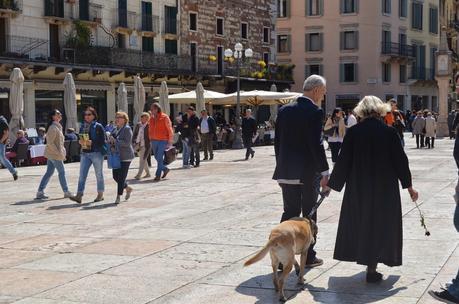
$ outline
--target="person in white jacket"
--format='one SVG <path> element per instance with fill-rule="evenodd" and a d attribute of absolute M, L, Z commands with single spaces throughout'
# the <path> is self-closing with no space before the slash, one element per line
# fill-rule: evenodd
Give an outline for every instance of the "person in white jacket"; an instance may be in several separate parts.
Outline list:
<path fill-rule="evenodd" d="M 437 124 L 435 119 L 429 111 L 425 120 L 426 122 L 425 130 L 426 132 L 425 136 L 426 138 L 426 145 L 428 149 L 432 148 L 433 150 L 434 146 L 435 138 L 436 136 Z"/>

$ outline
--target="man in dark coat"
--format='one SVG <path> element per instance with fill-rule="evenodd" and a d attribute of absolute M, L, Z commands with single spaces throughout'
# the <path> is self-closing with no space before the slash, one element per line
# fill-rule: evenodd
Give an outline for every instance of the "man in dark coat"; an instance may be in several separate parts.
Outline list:
<path fill-rule="evenodd" d="M 201 140 L 199 132 L 200 125 L 200 121 L 195 112 L 194 107 L 190 106 L 187 112 L 188 119 L 189 135 L 190 157 L 190 165 L 196 167 L 200 167 L 200 146 Z"/>
<path fill-rule="evenodd" d="M 413 201 L 417 200 L 418 194 L 412 187 L 412 179 L 407 158 L 396 130 L 383 124 L 382 118 L 387 113 L 385 104 L 378 98 L 373 96 L 366 96 L 359 104 L 354 111 L 362 119 L 359 124 L 348 130 L 340 154 L 329 181 L 328 185 L 332 190 L 341 191 L 346 186 L 342 205 L 334 254 L 334 258 L 341 261 L 356 262 L 362 265 L 367 265 L 367 282 L 374 283 L 382 280 L 382 275 L 375 271 L 379 262 L 391 267 L 402 265 L 402 214 L 399 181 L 404 189 L 408 189 Z"/>
<path fill-rule="evenodd" d="M 246 153 L 245 160 L 248 160 L 249 156 L 254 157 L 255 152 L 252 148 L 253 144 L 253 138 L 257 133 L 257 124 L 256 120 L 252 117 L 252 111 L 249 109 L 247 109 L 245 115 L 245 116 L 242 120 L 242 134 L 244 146 L 246 149 Z"/>
<path fill-rule="evenodd" d="M 453 127 L 455 118 L 456 116 L 456 111 L 453 110 L 448 116 L 447 121 L 449 132 L 450 139 L 453 139 L 455 136 L 455 131 Z"/>
<path fill-rule="evenodd" d="M 322 124 L 324 116 L 320 105 L 326 92 L 326 81 L 322 76 L 312 75 L 304 82 L 304 96 L 298 98 L 296 102 L 282 107 L 279 111 L 276 123 L 275 146 L 276 166 L 273 179 L 278 181 L 282 191 L 284 206 L 284 212 L 281 219 L 281 223 L 294 217 L 299 217 L 302 213 L 303 217 L 307 217 L 317 201 L 318 194 L 317 175 L 322 174 L 321 187 L 325 186 L 328 181 L 328 172 L 329 168 L 322 142 Z M 317 258 L 313 246 L 310 246 L 307 258 L 307 267 L 313 267 L 322 265 L 323 261 Z M 316 214 L 312 217 L 316 221 Z"/>

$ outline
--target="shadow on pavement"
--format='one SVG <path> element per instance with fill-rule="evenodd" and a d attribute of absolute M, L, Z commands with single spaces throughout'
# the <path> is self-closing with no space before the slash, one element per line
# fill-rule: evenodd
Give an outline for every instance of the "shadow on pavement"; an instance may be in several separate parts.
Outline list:
<path fill-rule="evenodd" d="M 49 210 L 58 210 L 65 209 L 76 208 L 83 207 L 91 205 L 91 203 L 77 204 L 79 203 L 74 203 L 72 204 L 63 205 L 51 206 L 46 209 Z"/>
<path fill-rule="evenodd" d="M 9 205 L 16 206 L 21 206 L 26 205 L 39 204 L 48 202 L 61 200 L 63 198 L 57 198 L 55 199 L 49 199 L 43 200 L 35 199 L 27 201 L 22 201 L 11 204 Z"/>
<path fill-rule="evenodd" d="M 81 210 L 86 210 L 84 211 L 93 210 L 97 210 L 109 208 L 116 207 L 120 204 L 111 203 L 107 203 L 109 204 L 105 204 L 99 205 L 89 206 L 81 208 Z"/>

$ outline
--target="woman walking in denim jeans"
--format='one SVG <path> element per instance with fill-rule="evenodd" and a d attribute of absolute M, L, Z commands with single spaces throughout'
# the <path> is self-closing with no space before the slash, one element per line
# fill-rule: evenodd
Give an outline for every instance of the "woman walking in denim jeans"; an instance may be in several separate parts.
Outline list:
<path fill-rule="evenodd" d="M 162 112 L 161 106 L 157 103 L 153 103 L 151 107 L 152 116 L 151 116 L 149 124 L 149 136 L 154 155 L 157 162 L 157 166 L 156 175 L 154 181 L 157 182 L 161 180 L 161 174 L 163 174 L 162 177 L 164 179 L 170 171 L 164 164 L 164 157 L 165 151 L 168 147 L 172 146 L 173 140 L 173 134 L 174 134 L 169 116 Z"/>
<path fill-rule="evenodd" d="M 17 170 L 16 170 L 6 156 L 6 144 L 8 140 L 9 136 L 9 126 L 7 121 L 4 117 L 0 115 L 0 164 L 7 168 L 12 175 L 14 180 L 17 180 L 18 178 Z"/>
<path fill-rule="evenodd" d="M 132 190 L 132 188 L 127 185 L 126 180 L 131 162 L 134 158 L 134 151 L 132 145 L 133 132 L 129 125 L 129 121 L 128 114 L 124 112 L 117 112 L 115 121 L 116 129 L 112 132 L 110 139 L 111 147 L 118 150 L 121 162 L 121 167 L 112 170 L 113 178 L 117 183 L 117 196 L 114 204 L 119 204 L 124 191 L 126 191 L 125 200 L 129 200 Z"/>
<path fill-rule="evenodd" d="M 49 115 L 51 119 L 48 124 L 46 132 L 46 141 L 45 156 L 47 159 L 47 170 L 40 183 L 36 197 L 36 199 L 48 199 L 44 192 L 47 185 L 55 170 L 58 170 L 59 181 L 65 198 L 72 198 L 73 196 L 69 191 L 67 184 L 65 173 L 64 164 L 63 162 L 66 157 L 66 151 L 64 147 L 64 136 L 60 122 L 62 119 L 62 114 L 57 110 L 53 110 Z"/>
<path fill-rule="evenodd" d="M 80 172 L 78 184 L 78 188 L 76 196 L 70 199 L 78 203 L 81 203 L 89 170 L 91 166 L 94 166 L 97 183 L 97 190 L 98 194 L 94 202 L 99 202 L 104 200 L 104 187 L 103 166 L 104 154 L 106 153 L 105 140 L 105 134 L 104 127 L 99 123 L 97 121 L 98 116 L 96 110 L 92 107 L 88 107 L 84 113 L 84 126 L 82 132 L 80 132 L 80 138 L 79 142 L 82 147 L 80 158 Z"/>

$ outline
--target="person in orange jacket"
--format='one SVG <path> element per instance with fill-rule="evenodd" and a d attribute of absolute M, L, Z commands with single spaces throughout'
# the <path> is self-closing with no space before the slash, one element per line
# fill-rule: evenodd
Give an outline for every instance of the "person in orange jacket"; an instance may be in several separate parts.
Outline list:
<path fill-rule="evenodd" d="M 151 142 L 152 151 L 157 162 L 157 168 L 155 177 L 154 181 L 157 182 L 166 177 L 170 171 L 164 163 L 164 156 L 165 152 L 168 147 L 172 146 L 174 133 L 172 128 L 172 124 L 170 119 L 168 115 L 162 112 L 161 106 L 157 103 L 153 103 L 151 107 L 151 117 L 149 123 L 149 138 Z"/>

